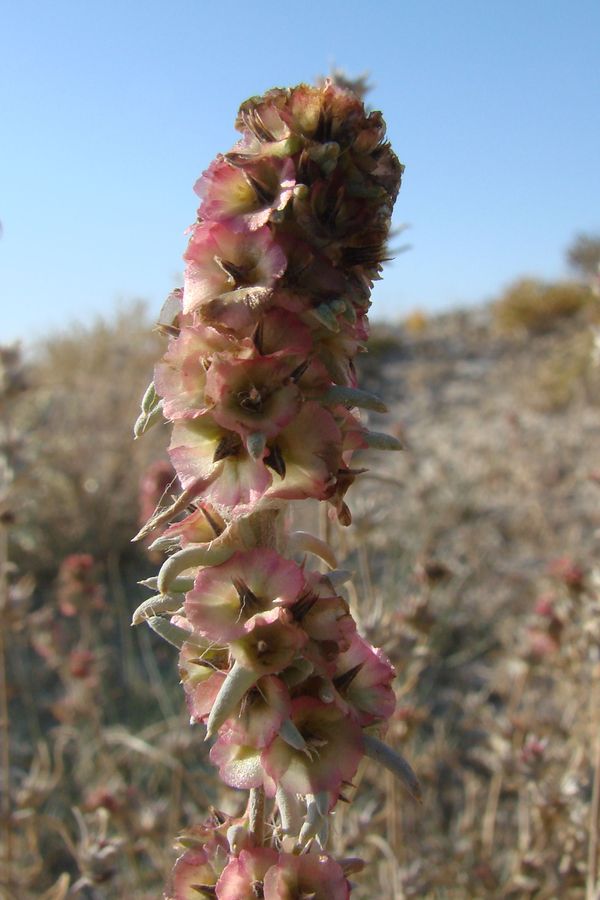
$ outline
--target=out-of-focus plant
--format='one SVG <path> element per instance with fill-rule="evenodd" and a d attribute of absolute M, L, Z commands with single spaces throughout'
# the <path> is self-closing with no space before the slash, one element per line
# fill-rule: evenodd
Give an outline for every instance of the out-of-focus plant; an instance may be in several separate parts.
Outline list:
<path fill-rule="evenodd" d="M 388 145 L 380 112 L 367 113 L 358 96 L 327 80 L 321 86 L 274 90 L 242 103 L 236 122 L 242 140 L 212 163 L 195 186 L 201 202 L 187 249 L 184 287 L 170 296 L 159 322 L 170 343 L 144 396 L 134 433 L 139 437 L 164 416 L 173 426 L 170 457 L 182 489 L 161 503 L 137 537 L 160 532 L 151 548 L 171 553 L 149 586 L 157 591 L 133 615 L 179 649 L 179 668 L 191 716 L 214 741 L 210 755 L 226 785 L 250 792 L 246 811 L 236 817 L 217 815 L 180 838 L 185 851 L 176 863 L 166 895 L 173 900 L 201 896 L 232 900 L 262 896 L 269 900 L 303 896 L 334 900 L 350 896 L 349 876 L 363 866 L 357 859 L 336 860 L 326 852 L 330 817 L 339 802 L 349 801 L 360 760 L 369 755 L 400 778 L 415 797 L 420 788 L 407 762 L 381 741 L 394 707 L 390 659 L 361 637 L 340 588 L 346 578 L 328 543 L 307 532 L 291 530 L 288 501 L 313 499 L 329 505 L 330 515 L 346 526 L 352 519 L 344 495 L 362 471 L 351 463 L 357 449 L 401 449 L 397 439 L 366 429 L 358 410 L 386 411 L 381 399 L 358 388 L 353 359 L 366 342 L 371 289 L 384 261 L 392 209 L 403 169 Z"/>
<path fill-rule="evenodd" d="M 26 465 L 19 489 L 19 517 L 12 531 L 12 556 L 18 564 L 48 580 L 54 578 L 57 562 L 75 552 L 89 552 L 101 560 L 126 553 L 130 536 L 138 521 L 138 478 L 164 447 L 165 437 L 158 430 L 145 444 L 128 445 L 128 428 L 144 385 L 144 372 L 155 358 L 161 343 L 151 330 L 144 306 L 138 303 L 124 308 L 109 320 L 100 319 L 51 336 L 31 350 L 25 371 L 31 388 L 14 399 L 14 419 L 19 432 L 26 437 Z"/>
<path fill-rule="evenodd" d="M 553 329 L 558 320 L 570 318 L 581 312 L 593 299 L 589 288 L 576 282 L 544 283 L 535 279 L 521 279 L 509 287 L 493 306 L 494 317 L 499 329 L 505 332 L 541 333 Z"/>
<path fill-rule="evenodd" d="M 0 882 L 10 893 L 15 889 L 16 881 L 11 789 L 10 722 L 9 711 L 9 689 L 7 665 L 7 639 L 13 630 L 21 628 L 28 609 L 33 585 L 27 577 L 16 580 L 9 553 L 9 533 L 16 520 L 17 490 L 20 477 L 26 465 L 23 436 L 15 415 L 15 409 L 19 396 L 28 389 L 20 349 L 16 346 L 1 346 L 0 351 L 0 746 L 1 802 L 0 800 L 2 873 Z"/>
<path fill-rule="evenodd" d="M 570 266 L 580 277 L 590 285 L 597 295 L 600 291 L 600 235 L 578 234 L 567 250 L 567 259 Z"/>
<path fill-rule="evenodd" d="M 538 363 L 532 384 L 532 399 L 537 406 L 549 411 L 555 411 L 566 406 L 578 397 L 583 397 L 591 404 L 597 403 L 600 397 L 600 371 L 596 363 L 594 349 L 595 333 L 588 327 L 578 329 L 571 334 L 562 336 L 548 351 L 545 357 Z"/>

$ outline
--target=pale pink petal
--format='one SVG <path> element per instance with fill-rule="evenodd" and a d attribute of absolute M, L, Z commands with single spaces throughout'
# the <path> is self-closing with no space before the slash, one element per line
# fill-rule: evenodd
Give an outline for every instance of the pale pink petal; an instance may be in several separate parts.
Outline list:
<path fill-rule="evenodd" d="M 275 476 L 272 486 L 267 493 L 268 497 L 284 499 L 326 498 L 335 485 L 335 478 L 341 462 L 341 433 L 331 413 L 315 402 L 307 402 L 292 422 L 279 434 L 274 443 L 285 464 L 285 476 L 281 479 Z M 269 456 L 264 460 L 269 465 Z"/>
<path fill-rule="evenodd" d="M 356 633 L 353 638 L 349 648 L 339 656 L 336 662 L 336 674 L 334 678 L 334 684 L 342 696 L 347 701 L 350 710 L 361 726 L 367 726 L 378 720 L 388 720 L 395 708 L 395 697 L 391 684 L 395 676 L 395 671 L 391 663 L 383 651 L 372 646 Z"/>
<path fill-rule="evenodd" d="M 258 431 L 269 437 L 275 437 L 292 420 L 299 410 L 301 399 L 299 388 L 288 379 L 295 366 L 284 359 L 265 356 L 252 359 L 235 359 L 222 357 L 215 359 L 208 373 L 206 383 L 206 395 L 213 406 L 213 418 L 224 428 L 237 431 L 244 436 Z"/>
<path fill-rule="evenodd" d="M 197 900 L 201 893 L 195 888 L 202 885 L 211 886 L 216 884 L 218 876 L 215 872 L 204 849 L 198 850 L 187 850 L 183 855 L 179 857 L 174 866 L 165 893 L 165 900 Z"/>
<path fill-rule="evenodd" d="M 259 748 L 267 747 L 278 732 L 284 720 L 289 717 L 290 700 L 288 691 L 282 680 L 270 675 L 259 679 L 255 686 L 248 691 L 236 715 L 227 720 L 221 730 L 225 738 L 230 742 Z"/>
<path fill-rule="evenodd" d="M 212 540 L 225 529 L 225 522 L 216 510 L 208 504 L 203 504 L 183 519 L 174 523 L 163 532 L 163 538 L 180 538 L 181 546 L 185 547 L 191 544 L 204 543 Z"/>
<path fill-rule="evenodd" d="M 246 669 L 264 675 L 281 673 L 292 661 L 306 641 L 306 634 L 295 624 L 289 611 L 279 608 L 254 616 L 245 623 L 243 635 L 231 642 L 231 655 Z"/>
<path fill-rule="evenodd" d="M 220 155 L 203 174 L 194 188 L 202 200 L 198 214 L 203 220 L 220 221 L 241 219 L 250 230 L 258 229 L 266 224 L 273 212 L 284 208 L 291 198 L 295 184 L 295 168 L 292 158 L 256 158 L 238 167 Z"/>
<path fill-rule="evenodd" d="M 210 752 L 210 759 L 219 769 L 219 774 L 222 780 L 229 786 L 240 789 L 247 790 L 263 785 L 264 775 L 260 757 L 260 749 L 231 742 L 219 736 Z"/>
<path fill-rule="evenodd" d="M 161 361 L 156 365 L 154 382 L 157 393 L 164 399 L 163 414 L 168 419 L 197 415 L 206 408 L 205 393 L 207 360 L 218 351 L 234 351 L 238 349 L 239 343 L 209 327 L 200 325 L 193 327 L 188 326 L 182 329 L 178 337 L 171 339 L 168 349 Z"/>
<path fill-rule="evenodd" d="M 237 858 L 232 859 L 224 869 L 216 886 L 216 892 L 217 900 L 257 900 L 261 895 L 260 890 L 266 873 L 273 865 L 277 863 L 278 855 L 275 850 L 268 848 L 254 848 L 250 850 L 242 850 Z"/>
<path fill-rule="evenodd" d="M 312 853 L 297 855 L 281 853 L 276 865 L 269 869 L 264 878 L 264 900 L 297 900 L 302 897 L 309 897 L 313 900 L 347 900 L 350 895 L 349 884 L 340 865 L 328 855 Z"/>
<path fill-rule="evenodd" d="M 292 701 L 292 720 L 307 742 L 308 752 L 295 750 L 279 737 L 261 754 L 265 771 L 275 783 L 282 786 L 286 791 L 305 795 L 328 791 L 336 795 L 339 791 L 343 782 L 352 780 L 363 754 L 362 731 L 358 725 L 333 704 L 325 704 L 313 697 L 301 697 Z"/>
<path fill-rule="evenodd" d="M 174 428 L 169 452 L 171 460 L 184 488 L 199 484 L 198 497 L 214 505 L 220 513 L 231 514 L 234 509 L 239 516 L 253 510 L 268 488 L 272 479 L 270 473 L 262 462 L 253 460 L 246 450 L 239 435 L 221 428 L 209 414 L 190 420 L 179 420 Z"/>
<path fill-rule="evenodd" d="M 183 299 L 183 309 L 186 313 L 198 308 L 210 300 L 245 287 L 260 288 L 270 288 L 284 273 L 287 261 L 284 251 L 274 240 L 270 230 L 267 226 L 253 231 L 232 229 L 228 224 L 220 222 L 203 222 L 195 226 L 184 257 L 188 263 L 185 275 Z"/>
<path fill-rule="evenodd" d="M 196 579 L 193 590 L 188 593 L 185 602 L 186 616 L 199 632 L 216 640 L 229 640 L 244 636 L 245 625 L 254 615 L 293 604 L 304 586 L 304 575 L 299 566 L 266 547 L 254 550 L 236 552 L 226 563 L 201 569 Z"/>

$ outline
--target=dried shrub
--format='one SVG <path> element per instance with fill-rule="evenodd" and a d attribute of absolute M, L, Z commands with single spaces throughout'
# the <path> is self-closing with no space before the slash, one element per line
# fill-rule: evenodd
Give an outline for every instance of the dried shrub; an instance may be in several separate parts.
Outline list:
<path fill-rule="evenodd" d="M 14 532 L 13 559 L 31 571 L 55 570 L 56 561 L 73 552 L 90 552 L 102 559 L 127 547 L 138 522 L 138 485 L 142 473 L 149 463 L 159 457 L 167 437 L 159 428 L 147 441 L 132 443 L 131 427 L 158 345 L 143 304 L 135 304 L 118 312 L 111 320 L 99 320 L 50 337 L 34 349 L 27 376 L 33 388 L 18 399 L 15 417 L 19 431 L 27 438 L 27 470 L 21 487 L 18 526 Z"/>
<path fill-rule="evenodd" d="M 597 402 L 600 386 L 600 368 L 595 362 L 593 354 L 594 337 L 587 329 L 565 337 L 559 341 L 546 358 L 541 360 L 536 366 L 534 386 L 534 403 L 544 411 L 555 412 L 565 407 L 578 398 L 585 398 L 591 403 Z"/>
<path fill-rule="evenodd" d="M 430 318 L 424 310 L 416 308 L 407 315 L 403 320 L 403 327 L 408 334 L 417 335 L 423 334 L 427 329 Z"/>
<path fill-rule="evenodd" d="M 522 279 L 511 285 L 493 307 L 495 322 L 501 331 L 509 333 L 519 332 L 540 333 L 553 329 L 560 320 L 572 317 L 579 313 L 589 304 L 591 297 L 589 289 L 575 282 L 564 282 L 547 284 L 534 279 Z"/>

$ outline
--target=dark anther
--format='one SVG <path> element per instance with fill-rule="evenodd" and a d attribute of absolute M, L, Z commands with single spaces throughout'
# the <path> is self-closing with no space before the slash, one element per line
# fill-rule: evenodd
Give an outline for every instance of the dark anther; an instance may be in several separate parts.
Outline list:
<path fill-rule="evenodd" d="M 293 370 L 289 377 L 291 381 L 295 383 L 299 380 L 306 371 L 310 364 L 310 360 L 307 359 L 297 367 Z"/>
<path fill-rule="evenodd" d="M 237 286 L 245 285 L 246 281 L 246 277 L 247 273 L 244 268 L 241 267 L 230 261 L 215 257 L 215 260 L 222 270 L 233 279 Z"/>
<path fill-rule="evenodd" d="M 248 182 L 255 192 L 257 198 L 261 205 L 269 206 L 274 201 L 275 197 L 275 193 L 248 172 L 246 171 L 244 174 Z"/>
<path fill-rule="evenodd" d="M 244 114 L 244 121 L 247 126 L 255 135 L 258 139 L 264 142 L 274 142 L 274 137 L 272 133 L 265 124 L 259 112 L 254 109 L 252 109 Z"/>
<path fill-rule="evenodd" d="M 334 678 L 333 681 L 334 685 L 338 691 L 342 692 L 347 689 L 363 667 L 362 662 L 346 672 Z"/>
<path fill-rule="evenodd" d="M 190 888 L 194 891 L 198 893 L 199 897 L 210 898 L 217 898 L 216 887 L 212 886 L 200 884 L 190 884 Z"/>
<path fill-rule="evenodd" d="M 295 620 L 299 621 L 307 615 L 319 599 L 317 595 L 309 590 L 302 595 L 300 597 L 291 609 L 292 614 Z"/>
<path fill-rule="evenodd" d="M 226 822 L 229 817 L 225 813 L 213 806 L 210 806 L 209 811 L 210 814 L 209 819 L 212 824 L 216 826 L 222 825 Z"/>
<path fill-rule="evenodd" d="M 261 319 L 257 325 L 252 336 L 253 342 L 259 354 L 262 355 L 263 353 L 263 323 Z"/>
<path fill-rule="evenodd" d="M 213 464 L 228 457 L 237 456 L 241 449 L 242 443 L 238 434 L 228 434 L 221 438 L 216 448 L 213 458 Z"/>
<path fill-rule="evenodd" d="M 282 479 L 285 478 L 286 470 L 285 462 L 280 449 L 276 444 L 270 450 L 269 455 L 264 460 L 265 464 L 274 470 Z"/>
<path fill-rule="evenodd" d="M 200 508 L 205 519 L 209 525 L 212 529 L 216 536 L 219 536 L 223 530 L 213 518 L 206 508 L 202 506 Z"/>
<path fill-rule="evenodd" d="M 261 608 L 261 603 L 257 597 L 243 580 L 239 578 L 234 578 L 232 581 L 240 599 L 240 603 L 242 610 L 246 607 Z"/>

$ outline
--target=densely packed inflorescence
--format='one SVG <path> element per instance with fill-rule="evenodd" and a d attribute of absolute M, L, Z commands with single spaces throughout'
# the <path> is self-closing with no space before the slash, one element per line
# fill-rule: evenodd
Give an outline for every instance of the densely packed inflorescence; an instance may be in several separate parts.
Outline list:
<path fill-rule="evenodd" d="M 228 154 L 218 156 L 195 185 L 201 201 L 187 249 L 184 287 L 169 296 L 159 325 L 170 341 L 142 403 L 136 436 L 162 417 L 173 423 L 170 457 L 183 491 L 167 506 L 159 507 L 139 536 L 162 530 L 152 546 L 170 553 L 157 578 L 147 583 L 159 592 L 136 611 L 134 622 L 145 621 L 180 650 L 179 668 L 192 720 L 204 726 L 213 743 L 210 756 L 225 784 L 251 792 L 246 814 L 235 821 L 220 816 L 186 836 L 188 849 L 176 864 L 167 896 L 173 900 L 201 896 L 230 900 L 314 897 L 335 900 L 349 896 L 348 875 L 361 866 L 357 860 L 337 862 L 325 852 L 329 814 L 349 790 L 361 758 L 368 754 L 398 773 L 414 794 L 419 790 L 409 766 L 379 740 L 394 709 L 393 669 L 386 656 L 361 637 L 339 588 L 344 579 L 329 545 L 308 533 L 289 530 L 288 501 L 310 498 L 330 504 L 330 513 L 346 526 L 352 518 L 344 497 L 360 470 L 351 465 L 354 452 L 368 447 L 398 449 L 395 439 L 366 429 L 358 409 L 386 410 L 381 400 L 357 388 L 354 358 L 367 339 L 367 313 L 373 281 L 379 277 L 402 168 L 386 140 L 381 113 L 368 113 L 356 95 L 328 81 L 321 86 L 271 90 L 242 104 L 235 124 L 243 136 Z M 331 570 L 324 575 L 307 561 L 316 556 Z M 264 832 L 265 803 L 272 828 Z"/>

